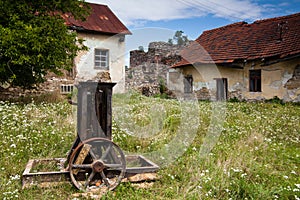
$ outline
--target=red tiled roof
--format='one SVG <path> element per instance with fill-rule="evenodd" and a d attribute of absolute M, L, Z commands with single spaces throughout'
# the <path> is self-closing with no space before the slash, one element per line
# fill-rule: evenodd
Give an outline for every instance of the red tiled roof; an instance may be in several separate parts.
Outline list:
<path fill-rule="evenodd" d="M 300 13 L 290 15 L 286 16 L 255 21 L 254 23 L 248 24 L 245 22 L 239 22 L 211 30 L 205 31 L 193 42 L 185 49 L 181 53 L 181 55 L 184 59 L 172 67 L 178 67 L 190 64 L 201 63 L 224 63 L 233 62 L 236 60 L 252 60 L 260 58 L 277 57 L 282 58 L 300 53 Z"/>
<path fill-rule="evenodd" d="M 87 17 L 86 21 L 75 20 L 75 19 L 68 14 L 64 14 L 63 17 L 66 22 L 67 26 L 68 26 L 77 30 L 84 31 L 89 31 L 105 33 L 110 34 L 131 34 L 131 33 L 127 28 L 114 14 L 110 9 L 108 6 L 104 5 L 89 3 L 88 4 L 91 8 L 91 14 Z"/>

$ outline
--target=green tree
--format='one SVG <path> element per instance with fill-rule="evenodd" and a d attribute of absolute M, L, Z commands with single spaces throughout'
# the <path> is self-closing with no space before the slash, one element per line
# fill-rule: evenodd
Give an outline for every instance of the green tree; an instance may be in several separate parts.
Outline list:
<path fill-rule="evenodd" d="M 138 49 L 140 51 L 144 51 L 144 47 L 143 46 L 139 46 Z"/>
<path fill-rule="evenodd" d="M 172 45 L 173 45 L 173 39 L 169 38 L 168 41 L 169 44 Z"/>
<path fill-rule="evenodd" d="M 62 17 L 62 14 L 67 13 L 77 19 L 84 20 L 89 13 L 88 5 L 82 0 L 0 0 L 0 83 L 8 83 L 14 86 L 20 86 L 28 88 L 45 80 L 44 76 L 49 72 L 60 74 L 63 69 L 71 69 L 74 57 L 76 56 L 77 52 L 87 48 L 82 44 L 83 40 L 77 39 L 76 33 L 69 30 Z"/>
<path fill-rule="evenodd" d="M 170 38 L 168 41 L 169 44 L 173 44 L 174 42 L 175 41 L 177 45 L 186 45 L 189 41 L 187 36 L 182 34 L 185 32 L 181 31 L 176 31 L 173 37 L 173 39 Z"/>

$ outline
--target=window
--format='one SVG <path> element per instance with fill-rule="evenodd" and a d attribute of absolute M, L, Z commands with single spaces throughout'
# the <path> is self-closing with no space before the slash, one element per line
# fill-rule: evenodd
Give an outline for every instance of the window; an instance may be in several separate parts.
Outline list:
<path fill-rule="evenodd" d="M 72 85 L 60 85 L 60 93 L 63 94 L 67 94 L 72 93 L 74 86 Z"/>
<path fill-rule="evenodd" d="M 261 70 L 250 70 L 249 73 L 249 88 L 250 92 L 261 92 Z"/>
<path fill-rule="evenodd" d="M 193 79 L 192 75 L 187 75 L 189 76 L 185 76 L 184 79 L 184 93 L 192 93 L 193 91 Z"/>
<path fill-rule="evenodd" d="M 94 60 L 94 67 L 97 69 L 108 69 L 109 67 L 108 62 L 109 64 L 109 54 L 108 50 L 99 49 L 95 49 Z"/>

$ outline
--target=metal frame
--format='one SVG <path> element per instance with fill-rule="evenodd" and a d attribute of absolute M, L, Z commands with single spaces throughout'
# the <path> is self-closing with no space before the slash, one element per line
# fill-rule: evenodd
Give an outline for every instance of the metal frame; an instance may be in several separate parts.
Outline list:
<path fill-rule="evenodd" d="M 34 185 L 46 186 L 59 183 L 69 182 L 71 181 L 69 171 L 64 167 L 67 163 L 67 158 L 50 158 L 46 159 L 33 159 L 29 160 L 23 173 L 22 178 L 22 188 L 28 188 Z M 141 155 L 126 155 L 126 162 L 131 163 L 129 162 L 134 162 L 138 161 L 141 166 L 136 166 L 126 167 L 126 171 L 125 178 L 133 176 L 137 174 L 151 173 L 155 173 L 159 170 L 159 166 L 154 163 Z M 60 167 L 60 171 L 38 172 L 32 172 L 33 168 L 41 163 L 46 163 L 56 161 Z"/>

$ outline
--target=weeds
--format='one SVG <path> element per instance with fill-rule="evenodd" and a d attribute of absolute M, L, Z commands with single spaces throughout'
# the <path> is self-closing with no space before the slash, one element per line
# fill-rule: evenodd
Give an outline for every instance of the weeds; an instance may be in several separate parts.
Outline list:
<path fill-rule="evenodd" d="M 214 147 L 208 155 L 203 158 L 199 153 L 211 121 L 212 104 L 208 102 L 199 102 L 199 123 L 195 125 L 197 132 L 196 136 L 186 148 L 184 154 L 159 171 L 160 180 L 156 181 L 152 187 L 145 189 L 140 189 L 129 183 L 123 183 L 114 191 L 107 194 L 101 199 L 300 199 L 300 194 L 300 131 L 300 107 L 291 104 L 257 103 L 248 103 L 242 102 L 226 104 L 225 120 L 223 125 L 221 134 Z M 0 102 L 0 139 L 1 143 L 0 156 L 0 199 L 72 199 L 72 194 L 78 192 L 70 183 L 51 188 L 43 189 L 36 187 L 24 190 L 21 189 L 21 176 L 28 160 L 32 158 L 42 158 L 65 157 L 73 142 L 75 127 L 71 105 L 64 102 L 54 104 L 48 103 L 31 103 L 24 105 L 14 103 Z M 115 95 L 113 101 L 113 139 L 125 152 L 148 153 L 163 148 L 174 138 L 174 134 L 180 129 L 181 111 L 178 101 L 143 97 L 135 94 L 133 95 Z M 133 131 L 140 130 L 140 135 Z M 125 103 L 127 107 L 121 106 Z"/>

